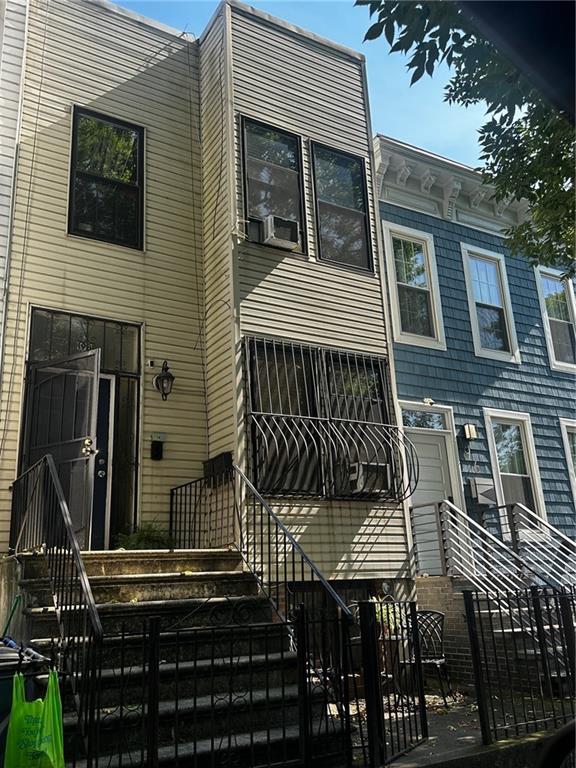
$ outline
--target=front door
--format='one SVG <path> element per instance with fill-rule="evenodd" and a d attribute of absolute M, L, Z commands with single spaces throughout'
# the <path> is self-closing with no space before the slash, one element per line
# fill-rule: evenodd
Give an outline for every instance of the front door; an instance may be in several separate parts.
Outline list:
<path fill-rule="evenodd" d="M 419 479 L 417 487 L 411 498 L 411 505 L 414 509 L 412 517 L 413 521 L 413 533 L 418 554 L 419 571 L 434 575 L 441 575 L 443 571 L 440 547 L 440 533 L 434 503 L 453 498 L 454 494 L 448 459 L 447 436 L 442 431 L 407 430 L 406 434 L 414 444 L 419 462 Z"/>
<path fill-rule="evenodd" d="M 97 423 L 98 450 L 95 469 L 92 520 L 90 547 L 94 550 L 108 549 L 110 542 L 110 521 L 113 461 L 115 398 L 115 377 L 107 374 L 100 374 Z"/>
<path fill-rule="evenodd" d="M 100 350 L 96 349 L 55 361 L 29 364 L 27 373 L 26 412 L 23 451 L 23 471 L 49 453 L 53 456 L 64 493 L 68 502 L 74 530 L 82 548 L 88 544 L 90 535 L 93 493 L 94 466 L 96 451 L 96 428 L 99 386 Z"/>

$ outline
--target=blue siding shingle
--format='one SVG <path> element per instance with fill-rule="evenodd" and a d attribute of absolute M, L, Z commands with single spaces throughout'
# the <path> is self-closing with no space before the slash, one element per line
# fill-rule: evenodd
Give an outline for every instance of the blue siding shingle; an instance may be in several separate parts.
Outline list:
<path fill-rule="evenodd" d="M 419 400 L 429 396 L 439 404 L 453 405 L 457 436 L 465 422 L 477 424 L 479 439 L 471 443 L 471 459 L 464 460 L 461 445 L 460 458 L 465 490 L 468 495 L 470 477 L 491 475 L 491 467 L 482 408 L 487 407 L 530 413 L 535 445 L 549 521 L 572 536 L 576 533 L 576 513 L 568 474 L 559 418 L 576 418 L 574 375 L 550 369 L 534 271 L 524 258 L 510 256 L 504 247 L 502 237 L 386 203 L 380 203 L 381 218 L 388 222 L 418 229 L 433 235 L 447 347 L 446 351 L 394 343 L 398 395 L 400 399 Z M 461 242 L 504 254 L 514 319 L 522 364 L 501 362 L 475 356 L 460 246 Z"/>

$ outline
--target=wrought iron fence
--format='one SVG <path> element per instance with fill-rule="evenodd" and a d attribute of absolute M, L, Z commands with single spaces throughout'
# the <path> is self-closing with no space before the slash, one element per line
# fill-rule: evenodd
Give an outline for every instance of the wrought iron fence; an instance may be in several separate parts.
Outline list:
<path fill-rule="evenodd" d="M 97 750 L 87 755 L 82 742 L 66 731 L 66 758 L 72 766 L 146 765 L 203 766 L 239 765 L 266 766 L 312 765 L 319 759 L 338 765 L 349 765 L 350 723 L 328 693 L 337 669 L 326 664 L 328 653 L 319 658 L 311 647 L 312 637 L 341 637 L 341 624 L 326 616 L 310 619 L 303 607 L 297 610 L 293 623 L 267 622 L 170 628 L 161 627 L 159 618 L 144 621 L 141 627 L 123 623 L 117 635 L 105 637 L 103 663 L 95 691 L 95 727 Z"/>
<path fill-rule="evenodd" d="M 541 730 L 557 728 L 574 718 L 576 645 L 575 640 L 576 594 L 573 588 L 560 591 L 550 588 L 533 587 L 512 592 L 463 592 L 469 633 L 480 722 L 484 743 L 488 744 L 494 741 Z"/>
<path fill-rule="evenodd" d="M 380 602 L 366 601 L 358 604 L 358 613 L 362 656 L 361 677 L 365 698 L 366 737 L 367 747 L 363 763 L 370 768 L 388 764 L 417 745 L 428 736 L 428 731 L 416 606 L 415 602 Z"/>
<path fill-rule="evenodd" d="M 68 673 L 78 718 L 80 736 L 85 742 L 88 753 L 97 753 L 97 748 L 94 717 L 95 709 L 95 696 L 99 686 L 98 677 L 100 669 L 103 632 L 99 616 L 74 532 L 69 510 L 65 499 L 52 456 L 47 455 L 21 475 L 12 485 L 12 508 L 10 546 L 12 553 L 36 551 L 44 553 L 54 602 L 55 613 L 60 635 L 61 665 Z"/>

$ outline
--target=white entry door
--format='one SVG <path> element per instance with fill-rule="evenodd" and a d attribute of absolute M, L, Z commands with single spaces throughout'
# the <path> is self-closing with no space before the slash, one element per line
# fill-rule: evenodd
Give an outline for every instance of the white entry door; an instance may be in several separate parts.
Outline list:
<path fill-rule="evenodd" d="M 451 476 L 447 443 L 450 436 L 448 432 L 413 429 L 406 429 L 406 434 L 414 444 L 419 462 L 419 479 L 417 487 L 410 500 L 410 504 L 414 509 L 412 513 L 414 542 L 417 548 L 419 571 L 433 575 L 439 575 L 443 573 L 440 543 L 440 534 L 434 502 L 454 498 L 454 487 Z"/>

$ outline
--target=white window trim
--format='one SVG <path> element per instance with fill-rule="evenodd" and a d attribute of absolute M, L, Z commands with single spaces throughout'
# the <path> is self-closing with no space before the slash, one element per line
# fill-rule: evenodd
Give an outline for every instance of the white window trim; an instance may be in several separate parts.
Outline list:
<path fill-rule="evenodd" d="M 442 434 L 446 436 L 448 462 L 450 475 L 453 482 L 454 502 L 461 509 L 465 509 L 465 502 L 463 480 L 458 449 L 453 406 L 428 404 L 418 401 L 399 400 L 400 409 L 416 410 L 434 413 L 442 413 L 445 417 L 446 429 L 433 429 L 404 426 L 402 421 L 402 430 L 412 430 L 425 433 Z"/>
<path fill-rule="evenodd" d="M 576 419 L 560 418 L 559 420 L 568 471 L 568 474 L 574 500 L 575 508 L 576 506 L 576 469 L 573 465 L 568 437 L 568 431 L 576 431 Z"/>
<path fill-rule="evenodd" d="M 391 310 L 394 340 L 399 343 L 425 347 L 431 349 L 446 350 L 446 345 L 436 261 L 433 236 L 428 233 L 411 228 L 382 221 L 387 271 L 389 278 Z M 392 241 L 394 235 L 410 239 L 423 241 L 425 245 L 425 253 L 433 322 L 435 337 L 428 337 L 402 332 L 398 293 Z"/>
<path fill-rule="evenodd" d="M 461 248 L 467 293 L 475 356 L 520 364 L 521 360 L 518 344 L 506 271 L 505 259 L 504 255 L 471 245 L 461 242 Z M 493 261 L 497 264 L 503 303 L 503 308 L 510 346 L 510 351 L 491 350 L 482 347 L 471 274 L 469 262 L 470 257 L 475 256 Z"/>
<path fill-rule="evenodd" d="M 532 482 L 536 509 L 531 511 L 547 520 L 546 510 L 532 428 L 531 418 L 528 413 L 488 408 L 484 407 L 483 409 L 487 438 L 498 505 L 504 507 L 505 501 L 493 429 L 493 421 L 516 424 L 521 427 L 526 460 Z"/>
<path fill-rule="evenodd" d="M 576 364 L 568 363 L 556 360 L 550 324 L 545 302 L 544 294 L 542 288 L 542 276 L 549 276 L 557 279 L 562 277 L 562 273 L 558 270 L 552 268 L 538 267 L 534 268 L 541 312 L 549 359 L 550 368 L 554 370 L 572 373 L 576 372 Z M 568 308 L 573 324 L 576 329 L 576 301 L 573 283 L 571 280 L 565 280 L 564 285 L 566 289 Z"/>

